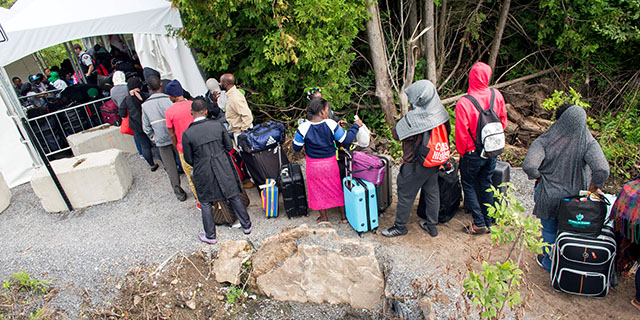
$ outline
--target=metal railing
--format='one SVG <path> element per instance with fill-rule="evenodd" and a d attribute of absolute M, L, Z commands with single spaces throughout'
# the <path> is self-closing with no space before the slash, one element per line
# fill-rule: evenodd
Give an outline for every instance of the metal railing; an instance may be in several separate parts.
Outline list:
<path fill-rule="evenodd" d="M 66 140 L 67 136 L 95 127 L 104 123 L 100 112 L 100 108 L 104 102 L 112 98 L 107 97 L 42 115 L 28 119 L 28 123 L 35 136 L 37 142 L 48 157 L 71 149 Z"/>

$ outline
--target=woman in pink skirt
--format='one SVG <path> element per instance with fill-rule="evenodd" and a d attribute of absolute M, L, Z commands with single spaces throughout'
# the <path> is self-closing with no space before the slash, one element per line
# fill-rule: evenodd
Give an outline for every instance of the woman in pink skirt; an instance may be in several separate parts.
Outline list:
<path fill-rule="evenodd" d="M 361 120 L 357 120 L 347 132 L 341 128 L 336 121 L 329 119 L 331 113 L 329 104 L 324 98 L 315 98 L 310 101 L 307 110 L 309 121 L 300 124 L 293 141 L 293 147 L 296 152 L 300 151 L 304 145 L 306 156 L 306 173 L 309 207 L 314 210 L 318 210 L 320 215 L 317 219 L 317 222 L 328 221 L 326 210 L 335 207 L 339 207 L 343 224 L 347 222 L 344 207 L 344 195 L 336 155 L 336 142 L 345 146 L 350 146 L 359 129 L 363 124 Z"/>

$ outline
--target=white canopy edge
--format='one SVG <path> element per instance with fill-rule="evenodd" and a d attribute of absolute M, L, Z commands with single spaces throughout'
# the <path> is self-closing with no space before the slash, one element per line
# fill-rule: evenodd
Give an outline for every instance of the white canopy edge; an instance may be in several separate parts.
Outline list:
<path fill-rule="evenodd" d="M 167 26 L 174 28 L 181 28 L 182 24 L 178 10 L 172 7 L 170 2 L 165 0 L 111 0 L 107 2 L 98 0 L 18 0 L 7 13 L 0 14 L 1 22 L 8 38 L 8 42 L 0 44 L 0 66 L 4 66 L 25 56 L 50 46 L 81 38 L 114 34 L 126 34 L 139 33 L 167 35 Z"/>

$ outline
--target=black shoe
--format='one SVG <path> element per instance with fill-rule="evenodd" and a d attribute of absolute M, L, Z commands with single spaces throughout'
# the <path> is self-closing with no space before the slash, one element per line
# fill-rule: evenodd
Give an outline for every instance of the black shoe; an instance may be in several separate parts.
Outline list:
<path fill-rule="evenodd" d="M 436 225 L 428 225 L 426 221 L 423 221 L 418 224 L 422 227 L 421 228 L 428 232 L 431 237 L 435 237 L 438 235 L 438 231 L 437 230 Z"/>
<path fill-rule="evenodd" d="M 180 187 L 176 187 L 175 191 L 176 197 L 180 202 L 186 201 L 187 197 L 187 195 L 185 191 Z"/>
<path fill-rule="evenodd" d="M 542 254 L 538 254 L 535 259 L 538 265 L 544 269 L 543 263 L 542 262 L 544 258 L 544 255 Z"/>
<path fill-rule="evenodd" d="M 401 230 L 395 225 L 390 228 L 382 231 L 381 230 L 381 234 L 386 237 L 393 237 L 405 235 L 409 232 L 405 229 L 406 230 Z"/>
<path fill-rule="evenodd" d="M 159 165 L 158 164 L 154 164 L 154 165 L 150 167 L 150 171 L 153 172 L 155 172 L 159 167 Z"/>

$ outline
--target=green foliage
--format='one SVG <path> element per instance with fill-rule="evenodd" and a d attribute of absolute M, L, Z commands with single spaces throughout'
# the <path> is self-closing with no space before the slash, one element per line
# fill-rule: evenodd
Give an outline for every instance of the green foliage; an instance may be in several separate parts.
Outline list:
<path fill-rule="evenodd" d="M 59 44 L 59 45 L 52 46 L 44 49 L 40 51 L 49 67 L 54 66 L 60 66 L 64 59 L 67 59 L 68 57 L 63 45 Z"/>
<path fill-rule="evenodd" d="M 232 285 L 229 291 L 226 295 L 226 302 L 231 305 L 232 305 L 243 300 L 248 294 L 245 290 L 239 287 Z"/>
<path fill-rule="evenodd" d="M 387 151 L 394 159 L 399 159 L 403 156 L 402 143 L 392 138 L 391 128 L 387 125 L 384 125 L 379 131 L 381 132 L 382 136 L 388 140 Z"/>
<path fill-rule="evenodd" d="M 581 94 L 576 91 L 573 87 L 570 87 L 569 93 L 566 93 L 563 91 L 554 90 L 554 91 L 550 98 L 545 99 L 542 104 L 542 107 L 546 110 L 552 111 L 557 109 L 561 104 L 568 103 L 572 105 L 577 105 L 582 107 L 586 109 L 590 107 L 590 105 L 582 100 Z"/>
<path fill-rule="evenodd" d="M 6 290 L 16 289 L 20 291 L 31 291 L 42 295 L 46 294 L 48 290 L 48 286 L 52 284 L 50 281 L 34 278 L 24 271 L 20 271 L 11 275 L 10 280 L 5 281 L 2 287 Z"/>
<path fill-rule="evenodd" d="M 206 1 L 186 0 L 173 0 L 173 4 L 179 7 L 185 28 L 178 33 L 198 52 L 198 62 L 215 77 L 224 72 L 233 72 L 240 84 L 258 92 L 250 99 L 254 102 L 282 107 L 294 103 L 302 98 L 304 88 L 318 86 L 323 89 L 323 94 L 338 111 L 348 102 L 352 90 L 348 73 L 355 54 L 352 50 L 352 43 L 358 33 L 363 29 L 367 14 L 365 0 L 321 0 L 313 1 L 297 0 L 293 1 L 275 0 L 210 0 Z"/>
<path fill-rule="evenodd" d="M 0 7 L 6 8 L 8 9 L 17 1 L 15 0 L 0 0 Z"/>
<path fill-rule="evenodd" d="M 627 93 L 624 98 L 626 107 L 623 111 L 616 114 L 610 112 L 601 117 L 595 124 L 601 128 L 598 140 L 609 163 L 612 175 L 622 175 L 627 181 L 640 173 L 640 127 L 637 122 L 640 117 L 640 98 L 634 97 L 631 93 Z"/>
<path fill-rule="evenodd" d="M 539 40 L 555 40 L 558 49 L 566 49 L 574 55 L 583 59 L 600 50 L 610 50 L 628 54 L 636 50 L 640 41 L 640 1 L 636 0 L 540 0 L 540 8 L 545 10 L 545 14 L 541 15 L 538 34 Z"/>
<path fill-rule="evenodd" d="M 494 192 L 495 204 L 485 204 L 488 208 L 488 215 L 495 219 L 495 223 L 491 228 L 491 236 L 493 245 L 512 244 L 511 250 L 503 263 L 499 261 L 492 265 L 486 261 L 482 261 L 482 271 L 476 272 L 470 270 L 468 279 L 464 281 L 463 285 L 465 292 L 470 298 L 473 304 L 480 307 L 481 318 L 498 319 L 502 318 L 505 307 L 512 308 L 521 304 L 522 300 L 520 293 L 517 289 L 520 287 L 523 272 L 519 267 L 521 257 L 525 248 L 536 253 L 541 253 L 545 245 L 540 238 L 541 234 L 541 226 L 538 219 L 530 215 L 523 214 L 525 210 L 515 197 L 512 183 L 503 183 L 499 187 L 507 186 L 507 194 L 503 194 L 492 185 L 490 191 Z M 514 250 L 519 254 L 515 262 L 510 258 Z"/>

